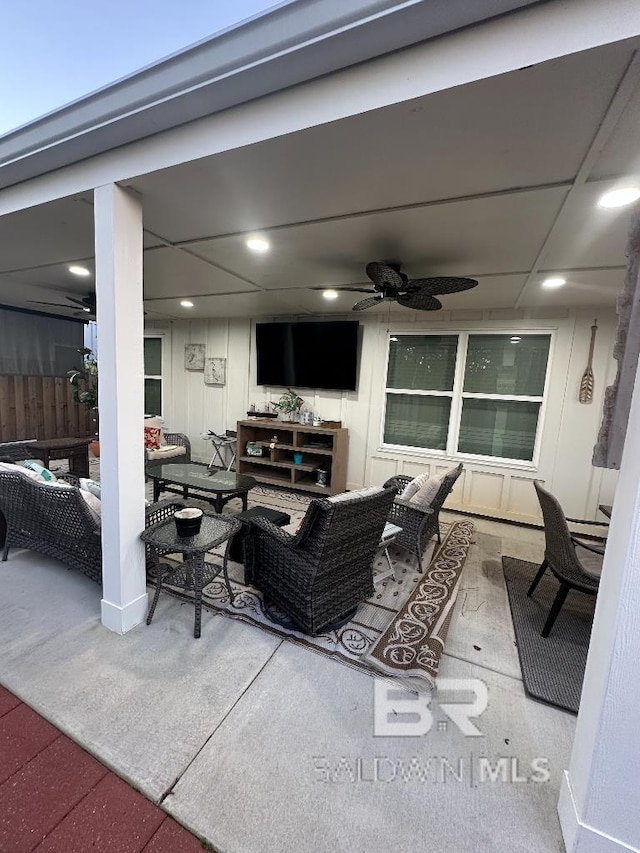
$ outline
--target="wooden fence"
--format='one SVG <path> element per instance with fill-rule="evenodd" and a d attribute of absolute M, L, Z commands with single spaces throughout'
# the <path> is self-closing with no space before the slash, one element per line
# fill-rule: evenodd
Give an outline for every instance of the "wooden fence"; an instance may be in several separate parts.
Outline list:
<path fill-rule="evenodd" d="M 0 375 L 0 442 L 34 438 L 41 439 L 61 437 L 90 435 L 95 429 L 86 407 L 73 401 L 71 385 L 66 377 L 18 376 Z"/>

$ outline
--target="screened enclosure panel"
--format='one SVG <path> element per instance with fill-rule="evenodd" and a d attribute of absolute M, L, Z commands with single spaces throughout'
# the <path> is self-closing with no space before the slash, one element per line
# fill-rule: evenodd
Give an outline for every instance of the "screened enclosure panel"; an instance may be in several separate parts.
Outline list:
<path fill-rule="evenodd" d="M 477 455 L 531 461 L 533 457 L 540 406 L 538 402 L 505 401 L 477 399 L 464 399 L 460 427 L 458 446 L 458 452 Z"/>
<path fill-rule="evenodd" d="M 160 376 L 162 373 L 162 340 L 158 337 L 144 337 L 144 373 L 148 376 Z"/>
<path fill-rule="evenodd" d="M 446 449 L 451 403 L 451 397 L 417 396 L 402 394 L 387 394 L 384 438 L 384 442 L 389 444 L 420 447 L 441 450 Z"/>
<path fill-rule="evenodd" d="M 162 403 L 161 380 L 145 378 L 145 390 L 144 409 L 145 415 L 161 415 L 162 411 Z"/>
<path fill-rule="evenodd" d="M 458 339 L 458 335 L 423 335 L 419 336 L 401 335 L 397 341 L 391 340 L 390 347 L 387 380 L 387 387 L 410 390 L 424 390 L 451 391 L 453 387 Z"/>
<path fill-rule="evenodd" d="M 550 343 L 550 335 L 469 335 L 464 383 L 464 391 L 472 393 L 513 395 L 522 396 L 543 396 Z M 510 339 L 520 337 L 516 342 Z"/>

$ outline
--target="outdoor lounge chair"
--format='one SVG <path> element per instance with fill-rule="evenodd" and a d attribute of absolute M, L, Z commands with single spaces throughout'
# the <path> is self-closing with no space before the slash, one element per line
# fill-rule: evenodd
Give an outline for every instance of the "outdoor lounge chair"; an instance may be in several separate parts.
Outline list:
<path fill-rule="evenodd" d="M 402 528 L 401 532 L 396 536 L 395 543 L 416 555 L 419 571 L 422 572 L 422 555 L 429 540 L 436 534 L 439 544 L 441 540 L 439 521 L 439 513 L 445 500 L 452 490 L 455 483 L 462 471 L 463 465 L 459 465 L 446 474 L 428 509 L 422 508 L 408 500 L 402 499 L 400 495 L 406 486 L 411 482 L 412 478 L 404 475 L 398 475 L 391 478 L 384 483 L 384 488 L 393 487 L 397 495 L 390 510 L 388 521 Z"/>
<path fill-rule="evenodd" d="M 300 630 L 308 634 L 316 634 L 346 620 L 362 601 L 374 594 L 373 563 L 394 495 L 393 489 L 378 489 L 365 495 L 347 493 L 328 499 L 316 499 L 310 503 L 300 528 L 294 536 L 262 517 L 253 518 L 245 546 L 245 569 L 248 578 L 264 593 L 265 603 L 289 616 Z"/>

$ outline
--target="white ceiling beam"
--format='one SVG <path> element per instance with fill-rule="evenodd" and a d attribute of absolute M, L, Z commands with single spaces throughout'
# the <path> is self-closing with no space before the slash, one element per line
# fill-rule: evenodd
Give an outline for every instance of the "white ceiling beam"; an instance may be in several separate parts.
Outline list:
<path fill-rule="evenodd" d="M 29 180 L 0 192 L 0 215 L 85 191 L 110 182 L 125 182 L 135 177 L 186 162 L 416 98 L 545 61 L 640 35 L 640 6 L 636 0 L 619 0 L 614 4 L 604 4 L 599 0 L 549 0 L 459 31 L 360 64 L 167 131 Z"/>

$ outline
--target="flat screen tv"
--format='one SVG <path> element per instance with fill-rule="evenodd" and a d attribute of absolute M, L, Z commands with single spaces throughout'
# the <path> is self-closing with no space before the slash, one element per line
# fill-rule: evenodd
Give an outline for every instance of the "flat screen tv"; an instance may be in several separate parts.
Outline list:
<path fill-rule="evenodd" d="M 256 324 L 257 384 L 264 385 L 327 390 L 356 390 L 358 361 L 358 335 L 359 323 L 355 321 L 329 321 L 325 322 L 277 322 Z"/>

